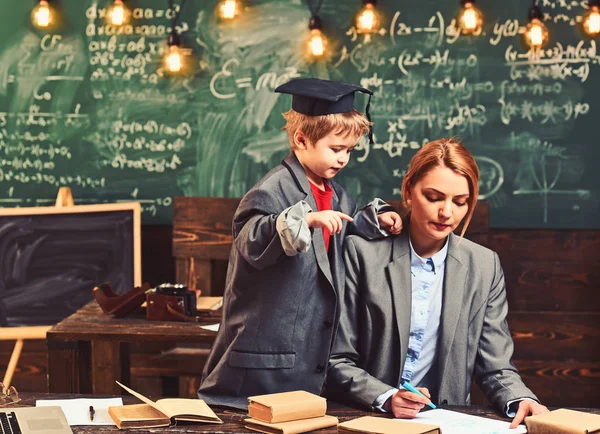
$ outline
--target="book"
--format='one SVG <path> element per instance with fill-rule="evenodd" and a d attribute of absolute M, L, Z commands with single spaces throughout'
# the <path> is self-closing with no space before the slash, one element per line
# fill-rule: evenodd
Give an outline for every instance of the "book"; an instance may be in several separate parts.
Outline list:
<path fill-rule="evenodd" d="M 245 419 L 244 422 L 245 427 L 252 430 L 269 434 L 294 434 L 303 433 L 324 428 L 336 426 L 338 423 L 338 419 L 333 416 L 326 415 L 320 417 L 303 419 L 285 422 L 275 423 L 271 424 L 257 419 Z"/>
<path fill-rule="evenodd" d="M 443 434 L 439 426 L 412 422 L 396 419 L 392 419 L 381 417 L 365 416 L 342 423 L 338 425 L 338 434 L 345 434 L 366 433 L 379 434 Z"/>
<path fill-rule="evenodd" d="M 215 297 L 202 296 L 197 298 L 197 311 L 213 311 L 217 310 L 221 308 L 223 304 L 223 296 Z"/>
<path fill-rule="evenodd" d="M 600 415 L 578 411 L 565 409 L 558 409 L 549 412 L 532 416 L 526 417 L 525 422 L 528 433 L 533 434 L 583 434 L 600 433 Z"/>
<path fill-rule="evenodd" d="M 326 399 L 317 395 L 304 391 L 291 391 L 287 392 L 277 393 L 249 397 L 248 415 L 252 418 L 269 423 L 287 422 L 295 420 L 319 417 L 325 416 L 327 404 Z"/>
<path fill-rule="evenodd" d="M 146 404 L 140 404 L 108 407 L 108 412 L 111 417 L 119 429 L 130 428 L 153 427 L 167 426 L 179 421 L 211 423 L 223 423 L 221 420 L 204 401 L 200 399 L 178 398 L 166 398 L 158 400 L 155 402 L 125 386 L 117 381 L 121 387 Z"/>
<path fill-rule="evenodd" d="M 147 404 L 132 404 L 134 405 L 111 406 L 108 407 L 108 414 L 119 429 L 134 428 L 146 428 L 168 426 L 171 424 L 170 418 L 160 411 Z"/>

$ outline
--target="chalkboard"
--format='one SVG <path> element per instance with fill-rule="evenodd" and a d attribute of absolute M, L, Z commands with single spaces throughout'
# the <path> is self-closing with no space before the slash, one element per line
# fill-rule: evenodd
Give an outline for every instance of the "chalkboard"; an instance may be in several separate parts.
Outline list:
<path fill-rule="evenodd" d="M 392 0 L 377 2 L 384 18 L 381 32 L 368 38 L 353 31 L 353 17 L 362 2 L 324 0 L 320 15 L 330 42 L 330 57 L 324 61 L 310 62 L 303 53 L 310 13 L 306 0 L 249 0 L 236 22 L 224 24 L 215 13 L 217 0 L 189 1 L 184 5 L 178 24 L 185 46 L 190 49 L 194 72 L 186 78 L 165 77 L 160 65 L 170 27 L 168 0 L 128 0 L 135 21 L 117 30 L 103 21 L 108 0 L 59 0 L 63 27 L 50 35 L 33 28 L 28 20 L 32 3 L 0 0 L 0 123 L 0 206 L 36 206 L 51 203 L 59 185 L 71 186 L 78 204 L 140 200 L 145 223 L 171 223 L 173 196 L 241 197 L 255 182 L 286 155 L 289 149 L 281 114 L 290 107 L 290 97 L 273 93 L 275 86 L 292 78 L 312 76 L 361 84 L 375 91 L 372 103 L 377 143 L 373 146 L 362 140 L 350 165 L 337 178 L 363 204 L 375 196 L 398 200 L 401 180 L 410 159 L 422 144 L 439 137 L 458 136 L 478 158 L 482 173 L 481 192 L 490 204 L 490 223 L 492 227 L 599 228 L 600 150 L 598 143 L 600 88 L 597 43 L 582 36 L 577 18 L 585 12 L 586 1 L 543 0 L 540 4 L 552 38 L 546 50 L 530 54 L 522 43 L 521 34 L 531 2 L 519 0 L 477 2 L 485 17 L 483 33 L 477 37 L 459 36 L 454 18 L 460 9 L 459 0 Z"/>
<path fill-rule="evenodd" d="M 47 325 L 56 323 L 93 299 L 92 290 L 98 284 L 108 281 L 116 292 L 123 293 L 141 284 L 140 204 L 135 203 L 78 206 L 61 208 L 48 207 L 0 209 L 0 326 Z"/>

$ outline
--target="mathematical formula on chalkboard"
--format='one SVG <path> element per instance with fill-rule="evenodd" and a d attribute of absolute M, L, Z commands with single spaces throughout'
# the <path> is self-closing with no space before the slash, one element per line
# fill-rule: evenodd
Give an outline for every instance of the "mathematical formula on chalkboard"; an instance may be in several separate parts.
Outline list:
<path fill-rule="evenodd" d="M 416 9 L 413 1 L 399 0 L 378 5 L 384 17 L 381 30 L 375 35 L 359 35 L 352 24 L 357 5 L 325 1 L 320 13 L 331 43 L 331 55 L 324 61 L 308 62 L 302 52 L 310 13 L 305 3 L 294 0 L 256 0 L 246 7 L 235 23 L 224 24 L 214 16 L 217 1 L 187 2 L 176 26 L 197 67 L 193 75 L 181 78 L 168 77 L 160 69 L 173 14 L 166 1 L 148 0 L 132 9 L 133 22 L 117 29 L 103 20 L 109 0 L 63 0 L 65 28 L 52 33 L 39 32 L 29 25 L 30 5 L 11 6 L 13 17 L 0 19 L 0 56 L 0 207 L 47 205 L 54 200 L 58 186 L 71 186 L 77 203 L 101 203 L 137 200 L 141 203 L 145 223 L 170 223 L 172 198 L 177 195 L 240 197 L 290 150 L 280 114 L 290 109 L 289 97 L 273 93 L 275 87 L 293 78 L 313 76 L 356 83 L 373 90 L 372 110 L 376 143 L 361 140 L 339 181 L 363 204 L 374 196 L 398 200 L 400 184 L 410 158 L 423 144 L 440 137 L 458 136 L 477 158 L 481 171 L 481 196 L 490 202 L 491 226 L 588 228 L 600 226 L 599 203 L 600 173 L 593 168 L 600 154 L 596 141 L 599 82 L 593 77 L 600 72 L 596 42 L 577 33 L 584 4 L 544 0 L 544 21 L 553 33 L 548 47 L 533 53 L 521 43 L 527 8 L 515 0 L 485 6 L 486 20 L 480 36 L 461 36 L 456 24 L 457 3 L 423 0 Z"/>

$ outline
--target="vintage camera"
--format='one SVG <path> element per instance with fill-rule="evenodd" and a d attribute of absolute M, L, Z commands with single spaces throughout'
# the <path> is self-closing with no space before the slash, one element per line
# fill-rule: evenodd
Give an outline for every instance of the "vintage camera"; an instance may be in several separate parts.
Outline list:
<path fill-rule="evenodd" d="M 147 293 L 147 320 L 178 321 L 185 320 L 186 317 L 192 317 L 197 314 L 196 303 L 196 293 L 182 284 L 163 283 Z"/>

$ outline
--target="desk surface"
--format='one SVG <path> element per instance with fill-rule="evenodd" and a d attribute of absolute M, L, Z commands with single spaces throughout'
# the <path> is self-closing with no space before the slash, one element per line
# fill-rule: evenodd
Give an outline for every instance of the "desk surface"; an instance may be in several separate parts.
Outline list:
<path fill-rule="evenodd" d="M 162 428 L 125 430 L 119 432 L 131 432 L 138 434 L 182 433 L 205 432 L 234 433 L 256 433 L 256 432 L 245 429 L 242 422 L 247 416 L 245 412 L 214 409 L 218 416 L 223 420 L 224 424 L 188 424 L 181 426 Z M 335 416 L 342 422 L 363 416 L 383 416 L 379 413 L 374 413 L 363 411 L 340 405 L 334 402 L 328 402 L 328 414 Z M 18 405 L 34 406 L 37 399 L 60 399 L 90 397 L 89 395 L 67 394 L 37 394 L 30 393 L 21 395 L 22 401 Z M 466 407 L 448 406 L 447 409 L 496 419 L 509 420 L 500 418 L 489 408 L 477 406 Z M 115 432 L 120 431 L 115 426 L 93 427 L 73 427 L 74 434 L 85 434 Z M 123 396 L 124 404 L 140 403 L 137 399 L 131 396 Z M 334 428 L 319 430 L 319 434 L 336 434 L 338 429 Z M 581 409 L 581 410 L 600 414 L 600 409 Z M 93 398 L 101 397 L 97 395 Z"/>
<path fill-rule="evenodd" d="M 97 339 L 125 342 L 152 341 L 166 341 L 212 343 L 218 333 L 200 328 L 201 324 L 171 321 L 146 321 L 144 310 L 137 311 L 122 318 L 115 318 L 111 315 L 104 314 L 96 302 L 92 301 L 67 318 L 55 325 L 47 334 L 48 339 L 68 341 L 90 340 Z M 204 324 L 211 324 L 218 323 L 221 318 L 208 319 Z"/>

